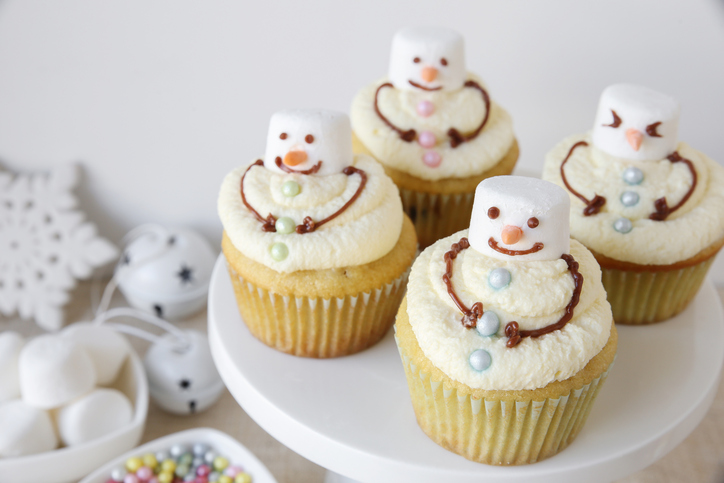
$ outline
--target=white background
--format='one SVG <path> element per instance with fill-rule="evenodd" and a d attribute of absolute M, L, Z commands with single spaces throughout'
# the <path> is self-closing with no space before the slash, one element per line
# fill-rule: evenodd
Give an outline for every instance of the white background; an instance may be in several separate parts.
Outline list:
<path fill-rule="evenodd" d="M 277 109 L 292 107 L 323 107 L 346 111 L 357 89 L 386 73 L 391 35 L 402 26 L 436 24 L 452 27 L 465 35 L 468 67 L 483 77 L 497 101 L 511 112 L 521 147 L 520 170 L 538 174 L 545 152 L 566 135 L 590 129 L 599 94 L 606 85 L 622 81 L 640 83 L 677 97 L 683 106 L 679 137 L 723 164 L 724 160 L 724 3 L 720 0 L 568 1 L 362 1 L 174 1 L 136 0 L 114 1 L 69 0 L 54 2 L 0 0 L 0 167 L 16 171 L 46 170 L 57 164 L 78 160 L 84 168 L 83 186 L 79 191 L 84 209 L 107 237 L 117 242 L 131 227 L 146 222 L 187 225 L 201 230 L 216 244 L 222 231 L 214 210 L 218 187 L 226 172 L 263 154 L 268 117 Z M 720 283 L 724 282 L 724 256 L 714 270 Z"/>

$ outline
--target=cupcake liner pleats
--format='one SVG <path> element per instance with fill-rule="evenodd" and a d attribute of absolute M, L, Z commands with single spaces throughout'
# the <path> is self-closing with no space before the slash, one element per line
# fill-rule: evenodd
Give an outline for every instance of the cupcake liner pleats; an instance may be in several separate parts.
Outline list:
<path fill-rule="evenodd" d="M 403 209 L 413 222 L 421 249 L 425 248 L 440 239 L 467 228 L 470 222 L 474 197 L 474 192 L 453 194 L 443 194 L 427 193 L 400 188 Z"/>
<path fill-rule="evenodd" d="M 606 262 L 599 260 L 602 268 L 602 281 L 608 295 L 608 300 L 611 305 L 615 322 L 623 324 L 638 325 L 650 324 L 666 320 L 683 311 L 694 298 L 703 282 L 710 267 L 714 260 L 713 256 L 698 264 L 678 269 L 662 271 L 633 271 L 606 267 Z"/>
<path fill-rule="evenodd" d="M 356 295 L 337 298 L 317 298 L 301 296 L 297 297 L 278 294 L 262 288 L 242 278 L 231 266 L 227 264 L 234 291 L 242 318 L 253 335 L 268 346 L 289 354 L 306 357 L 323 358 L 337 357 L 352 354 L 368 348 L 380 340 L 394 323 L 395 315 L 404 295 L 409 269 L 393 281 L 373 290 Z"/>
<path fill-rule="evenodd" d="M 494 465 L 517 465 L 534 463 L 554 455 L 569 445 L 579 433 L 588 416 L 593 403 L 613 364 L 603 373 L 590 382 L 559 397 L 534 400 L 479 399 L 470 394 L 465 394 L 443 381 L 435 381 L 428 372 L 419 369 L 398 343 L 418 424 L 431 439 L 443 447 L 473 461 Z"/>

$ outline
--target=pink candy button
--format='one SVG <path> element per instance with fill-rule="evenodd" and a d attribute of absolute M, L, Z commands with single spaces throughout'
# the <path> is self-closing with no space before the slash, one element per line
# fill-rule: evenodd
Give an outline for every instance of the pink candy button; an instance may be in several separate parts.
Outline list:
<path fill-rule="evenodd" d="M 418 137 L 418 143 L 423 147 L 428 149 L 434 147 L 436 143 L 436 137 L 433 132 L 427 131 L 422 131 Z"/>
<path fill-rule="evenodd" d="M 427 151 L 423 156 L 423 160 L 424 164 L 430 167 L 435 168 L 441 164 L 442 160 L 440 154 L 434 151 Z"/>
<path fill-rule="evenodd" d="M 425 101 L 420 101 L 417 105 L 416 109 L 418 114 L 423 117 L 427 117 L 433 114 L 435 109 L 433 104 L 431 101 L 423 100 Z"/>

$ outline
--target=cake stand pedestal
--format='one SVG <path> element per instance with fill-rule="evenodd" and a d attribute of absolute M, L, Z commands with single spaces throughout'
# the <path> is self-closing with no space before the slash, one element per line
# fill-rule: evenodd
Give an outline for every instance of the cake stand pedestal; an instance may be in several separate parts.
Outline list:
<path fill-rule="evenodd" d="M 212 353 L 222 378 L 238 403 L 261 427 L 287 447 L 328 470 L 327 483 L 438 483 L 442 481 L 461 483 L 498 482 L 607 483 L 647 467 L 679 444 L 701 422 L 715 395 L 724 356 L 724 318 L 718 296 L 708 279 L 689 309 L 665 323 L 641 327 L 619 326 L 618 358 L 582 430 L 575 441 L 558 455 L 530 466 L 498 467 L 473 463 L 436 445 L 417 427 L 402 366 L 391 331 L 379 344 L 358 354 L 342 358 L 322 360 L 293 357 L 267 347 L 252 336 L 240 317 L 223 256 L 216 263 L 209 294 L 209 330 Z"/>

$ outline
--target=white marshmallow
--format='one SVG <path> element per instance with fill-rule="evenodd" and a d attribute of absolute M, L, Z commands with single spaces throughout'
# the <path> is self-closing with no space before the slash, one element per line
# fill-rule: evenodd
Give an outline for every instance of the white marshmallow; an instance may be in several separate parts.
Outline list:
<path fill-rule="evenodd" d="M 25 404 L 22 400 L 17 399 L 0 404 L 0 457 L 16 457 L 40 453 L 53 450 L 58 446 L 58 440 L 54 430 L 52 421 L 48 412 Z"/>
<path fill-rule="evenodd" d="M 59 407 L 91 391 L 96 383 L 95 369 L 92 360 L 86 351 L 70 339 L 54 334 L 45 334 L 29 341 L 21 351 L 19 359 L 19 375 L 22 398 L 25 403 L 43 409 L 51 409 Z"/>
<path fill-rule="evenodd" d="M 472 248 L 485 255 L 496 259 L 521 261 L 544 260 L 554 260 L 570 252 L 569 219 L 570 200 L 566 192 L 555 184 L 540 179 L 516 176 L 499 176 L 483 180 L 476 189 L 469 233 L 469 241 Z M 531 254 L 509 255 L 497 251 L 489 245 L 492 238 L 499 248 L 516 251 L 523 251 L 533 248 L 536 243 L 543 243 L 542 249 Z M 522 231 L 521 237 L 516 242 L 509 244 L 503 243 L 503 230 L 516 231 L 516 227 Z M 499 216 L 492 218 L 489 214 L 491 208 L 497 208 Z M 537 219 L 538 224 L 533 228 L 529 225 L 535 225 L 533 218 Z"/>
<path fill-rule="evenodd" d="M 678 142 L 679 103 L 673 98 L 645 87 L 628 84 L 615 84 L 606 88 L 601 96 L 593 130 L 592 140 L 596 147 L 614 156 L 634 161 L 659 160 L 663 159 L 675 150 Z M 609 126 L 614 122 L 613 111 L 620 119 L 620 125 L 613 127 Z M 660 138 L 647 133 L 647 127 L 650 132 L 660 135 Z M 640 144 L 636 150 L 636 138 L 640 139 Z M 660 123 L 653 132 L 652 130 L 655 123 Z"/>
<path fill-rule="evenodd" d="M 71 324 L 61 332 L 62 336 L 70 339 L 86 350 L 94 365 L 96 374 L 96 383 L 100 385 L 109 385 L 115 381 L 130 351 L 129 345 L 125 338 L 114 330 L 107 326 L 94 324 L 86 322 Z"/>
<path fill-rule="evenodd" d="M 23 337 L 16 332 L 10 331 L 0 332 L 0 403 L 21 397 L 18 373 L 18 361 L 19 355 L 24 343 Z"/>
<path fill-rule="evenodd" d="M 144 359 L 144 365 L 148 376 L 150 393 L 155 402 L 165 410 L 177 414 L 189 414 L 203 411 L 212 405 L 220 396 L 224 386 L 213 362 L 207 337 L 201 331 L 185 330 L 191 344 L 187 350 L 178 350 L 177 338 L 167 333 L 162 339 L 150 347 Z"/>
<path fill-rule="evenodd" d="M 287 166 L 296 171 L 304 171 L 312 168 L 321 160 L 321 169 L 315 174 L 320 175 L 338 174 L 353 162 L 351 123 L 347 115 L 340 112 L 316 109 L 281 110 L 272 115 L 269 126 L 264 163 L 266 168 L 278 173 L 285 172 L 276 166 L 276 158 L 280 159 L 284 162 L 289 152 L 306 153 L 306 160 L 299 164 Z M 311 142 L 307 141 L 307 136 L 313 136 Z"/>
<path fill-rule="evenodd" d="M 439 27 L 413 27 L 398 31 L 393 38 L 392 43 L 389 71 L 389 79 L 395 88 L 405 90 L 416 90 L 420 88 L 415 86 L 410 82 L 429 88 L 441 87 L 443 91 L 461 89 L 466 78 L 464 43 L 463 37 L 458 33 L 450 29 Z M 427 69 L 427 74 L 434 73 L 433 80 L 424 78 L 423 69 Z"/>
<path fill-rule="evenodd" d="M 133 307 L 153 313 L 161 318 L 174 319 L 186 317 L 202 309 L 206 302 L 211 275 L 217 254 L 206 239 L 198 233 L 190 229 L 157 227 L 142 234 L 128 245 L 116 270 L 116 277 L 119 288 L 127 300 Z"/>
<path fill-rule="evenodd" d="M 82 444 L 107 435 L 130 424 L 133 417 L 133 408 L 131 403 L 125 395 L 114 389 L 97 389 L 89 394 L 60 409 L 57 414 L 58 431 L 61 439 L 65 445 L 70 446 Z"/>

